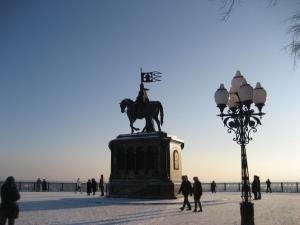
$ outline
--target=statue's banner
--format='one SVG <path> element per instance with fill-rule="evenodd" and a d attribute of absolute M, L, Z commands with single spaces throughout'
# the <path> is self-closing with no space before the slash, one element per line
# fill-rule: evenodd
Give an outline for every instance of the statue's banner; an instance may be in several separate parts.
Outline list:
<path fill-rule="evenodd" d="M 161 73 L 157 71 L 152 71 L 154 72 L 141 72 L 141 82 L 146 82 L 144 83 L 150 82 L 154 82 L 161 81 L 160 79 L 161 77 L 160 73 L 161 75 Z"/>

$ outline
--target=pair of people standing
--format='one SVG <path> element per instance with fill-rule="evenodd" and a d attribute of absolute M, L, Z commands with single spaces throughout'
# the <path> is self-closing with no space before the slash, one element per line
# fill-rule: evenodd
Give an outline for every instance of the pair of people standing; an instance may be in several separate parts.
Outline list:
<path fill-rule="evenodd" d="M 259 176 L 255 175 L 254 174 L 254 179 L 252 183 L 252 192 L 254 195 L 254 200 L 261 199 L 261 188 Z"/>
<path fill-rule="evenodd" d="M 89 179 L 87 183 L 87 194 L 88 196 L 91 195 L 92 192 L 94 196 L 97 191 L 97 185 L 98 185 L 95 179 L 96 178 L 92 178 L 91 180 Z"/>
<path fill-rule="evenodd" d="M 48 187 L 48 185 L 46 180 L 44 178 L 42 182 L 40 178 L 38 178 L 36 182 L 36 191 L 39 192 L 42 186 L 42 191 L 47 191 L 48 189 L 47 185 Z"/>
<path fill-rule="evenodd" d="M 89 179 L 87 183 L 87 195 L 90 195 L 92 192 L 94 196 L 95 194 L 96 193 L 98 189 L 98 185 L 95 179 L 96 178 L 92 178 L 92 180 Z M 101 196 L 104 196 L 104 178 L 102 174 L 101 175 L 99 183 L 99 187 L 101 192 Z"/>
<path fill-rule="evenodd" d="M 182 176 L 182 181 L 178 194 L 182 193 L 184 197 L 184 200 L 183 205 L 180 209 L 183 211 L 186 205 L 187 205 L 188 209 L 186 210 L 191 210 L 192 208 L 189 201 L 188 196 L 191 195 L 191 196 L 194 195 L 195 208 L 193 212 L 197 212 L 197 207 L 199 206 L 199 210 L 198 212 L 202 212 L 202 206 L 200 200 L 200 199 L 202 195 L 202 187 L 201 183 L 198 178 L 199 177 L 195 177 L 194 176 L 193 181 L 194 179 L 193 188 L 187 176 Z"/>

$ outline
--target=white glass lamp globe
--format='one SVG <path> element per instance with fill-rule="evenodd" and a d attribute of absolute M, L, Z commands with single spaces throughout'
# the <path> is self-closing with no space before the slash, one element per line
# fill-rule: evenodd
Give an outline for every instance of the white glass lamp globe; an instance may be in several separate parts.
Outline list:
<path fill-rule="evenodd" d="M 222 113 L 224 109 L 225 108 L 228 101 L 229 94 L 227 90 L 224 86 L 224 84 L 220 84 L 220 86 L 215 93 L 214 98 L 215 98 L 215 102 L 220 109 Z"/>
<path fill-rule="evenodd" d="M 231 87 L 229 94 L 229 98 L 227 104 L 227 105 L 230 109 L 234 109 L 238 106 L 239 102 L 239 98 L 238 98 L 237 94 L 232 91 L 232 89 Z"/>
<path fill-rule="evenodd" d="M 246 82 L 246 80 L 240 72 L 239 70 L 237 71 L 236 72 L 236 73 L 231 82 L 232 91 L 233 93 L 237 93 L 239 88 L 244 81 Z"/>
<path fill-rule="evenodd" d="M 261 86 L 260 82 L 257 82 L 255 89 L 254 87 L 253 101 L 258 108 L 261 113 L 261 110 L 265 103 L 266 102 L 267 94 L 266 90 Z"/>
<path fill-rule="evenodd" d="M 241 102 L 245 105 L 249 107 L 250 107 L 250 106 L 253 101 L 253 90 L 252 86 L 245 81 L 243 81 L 243 82 L 239 89 L 238 90 L 238 95 Z"/>

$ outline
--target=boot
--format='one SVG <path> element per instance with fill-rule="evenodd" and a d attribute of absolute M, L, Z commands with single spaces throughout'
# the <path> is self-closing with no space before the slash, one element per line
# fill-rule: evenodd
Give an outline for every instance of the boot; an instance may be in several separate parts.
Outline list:
<path fill-rule="evenodd" d="M 200 202 L 199 207 L 199 212 L 202 212 L 202 206 Z"/>

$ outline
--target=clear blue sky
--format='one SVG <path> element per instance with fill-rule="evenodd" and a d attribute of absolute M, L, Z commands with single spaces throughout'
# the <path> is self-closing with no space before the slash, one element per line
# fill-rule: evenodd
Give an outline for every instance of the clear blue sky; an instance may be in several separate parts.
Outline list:
<path fill-rule="evenodd" d="M 251 85 L 259 80 L 268 92 L 268 99 L 264 110 L 267 114 L 252 141 L 247 147 L 250 175 L 259 174 L 262 179 L 300 181 L 299 103 L 300 93 L 299 87 L 300 79 L 299 68 L 293 68 L 293 60 L 283 48 L 291 41 L 286 29 L 290 23 L 285 20 L 294 13 L 297 1 L 279 1 L 275 7 L 267 7 L 265 3 L 258 1 L 245 2 L 235 10 L 227 23 L 221 22 L 220 1 L 140 0 L 85 1 L 81 0 L 24 1 L 2 0 L 0 4 L 0 180 L 12 175 L 21 180 L 30 180 L 39 177 L 51 180 L 74 180 L 78 177 L 84 179 L 96 177 L 101 173 L 108 177 L 110 169 L 110 152 L 107 145 L 110 140 L 121 134 L 130 132 L 127 117 L 121 113 L 118 103 L 125 97 L 135 99 L 138 92 L 140 66 L 146 71 L 158 70 L 163 73 L 162 82 L 148 85 L 150 99 L 162 101 L 165 111 L 165 121 L 163 130 L 184 140 L 183 161 L 183 172 L 191 176 L 198 175 L 202 181 L 240 181 L 240 159 L 239 146 L 232 141 L 233 136 L 227 133 L 220 120 L 213 96 L 221 82 L 228 88 L 236 70 L 240 70 Z M 144 126 L 141 120 L 136 126 Z"/>

